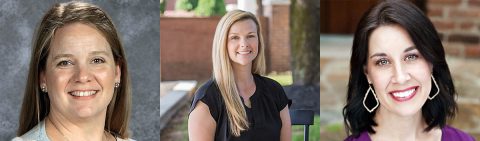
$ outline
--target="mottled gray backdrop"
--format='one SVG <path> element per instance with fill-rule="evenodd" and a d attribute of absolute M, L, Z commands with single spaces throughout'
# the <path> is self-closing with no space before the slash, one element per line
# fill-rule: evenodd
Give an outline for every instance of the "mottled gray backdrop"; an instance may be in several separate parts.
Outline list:
<path fill-rule="evenodd" d="M 159 140 L 159 85 L 160 81 L 159 46 L 159 0 L 107 0 L 103 1 L 86 1 L 98 5 L 105 10 L 112 17 L 123 42 L 124 47 L 126 51 L 129 72 L 132 80 L 133 90 L 132 98 L 133 102 L 131 118 L 130 122 L 131 138 L 138 140 Z M 24 90 L 30 57 L 30 53 L 33 34 L 36 27 L 45 13 L 55 2 L 59 2 L 59 0 L 0 0 L 0 113 L 0 140 L 9 140 L 14 137 L 17 129 L 19 113 Z"/>

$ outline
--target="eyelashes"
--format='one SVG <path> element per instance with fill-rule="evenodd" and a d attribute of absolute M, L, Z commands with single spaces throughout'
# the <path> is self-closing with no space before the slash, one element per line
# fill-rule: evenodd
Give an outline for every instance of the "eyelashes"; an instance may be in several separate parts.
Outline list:
<path fill-rule="evenodd" d="M 73 62 L 70 60 L 63 60 L 58 63 L 57 64 L 58 67 L 65 67 L 71 65 L 73 65 Z"/>
<path fill-rule="evenodd" d="M 414 53 L 406 55 L 404 59 L 403 60 L 403 61 L 410 62 L 415 61 L 420 58 L 420 56 Z M 384 66 L 392 63 L 391 62 L 389 59 L 385 58 L 381 58 L 375 61 L 375 63 L 376 66 Z"/>
<path fill-rule="evenodd" d="M 72 60 L 64 59 L 66 60 L 62 60 L 58 62 L 56 66 L 59 67 L 67 67 L 72 65 L 76 65 L 75 64 Z M 101 64 L 106 63 L 106 60 L 102 57 L 96 57 L 92 59 L 91 59 L 90 63 L 93 64 Z"/>
<path fill-rule="evenodd" d="M 238 36 L 232 36 L 228 38 L 231 40 L 238 40 L 241 38 Z M 246 38 L 256 38 L 256 35 L 247 35 Z"/>

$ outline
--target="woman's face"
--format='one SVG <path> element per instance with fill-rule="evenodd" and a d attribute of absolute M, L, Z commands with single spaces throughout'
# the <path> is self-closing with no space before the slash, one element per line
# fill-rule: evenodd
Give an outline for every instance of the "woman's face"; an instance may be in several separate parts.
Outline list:
<path fill-rule="evenodd" d="M 259 42 L 256 25 L 254 21 L 250 19 L 246 19 L 248 20 L 243 20 L 235 22 L 231 27 L 228 32 L 227 45 L 227 49 L 230 60 L 232 61 L 234 66 L 237 65 L 245 66 L 246 65 L 251 65 L 252 61 L 254 60 L 258 53 L 258 44 Z"/>
<path fill-rule="evenodd" d="M 83 23 L 68 24 L 61 28 L 57 29 L 51 41 L 49 55 L 47 59 L 45 71 L 41 73 L 41 85 L 47 87 L 50 103 L 50 108 L 51 112 L 59 113 L 68 118 L 88 118 L 88 117 L 105 115 L 107 106 L 112 98 L 114 90 L 115 82 L 120 82 L 120 68 L 115 64 L 111 49 L 108 43 L 101 33 L 91 26 Z"/>
<path fill-rule="evenodd" d="M 428 62 L 425 59 L 415 46 L 407 32 L 400 26 L 395 25 L 389 25 L 385 26 L 382 26 L 374 30 L 370 36 L 369 43 L 369 49 L 366 69 L 365 72 L 369 82 L 373 83 L 373 87 L 380 103 L 380 112 L 386 112 L 402 116 L 410 116 L 419 113 L 422 107 L 426 101 L 432 87 L 431 78 L 432 65 Z"/>

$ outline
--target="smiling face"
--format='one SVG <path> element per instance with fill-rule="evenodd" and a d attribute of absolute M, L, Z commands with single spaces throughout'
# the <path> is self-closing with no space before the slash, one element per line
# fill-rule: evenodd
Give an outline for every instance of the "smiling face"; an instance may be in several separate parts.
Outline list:
<path fill-rule="evenodd" d="M 259 40 L 257 32 L 257 27 L 254 21 L 250 19 L 241 20 L 234 23 L 229 30 L 228 34 L 227 43 L 227 48 L 228 54 L 233 66 L 251 66 L 253 61 L 256 57 L 258 53 L 258 48 Z"/>
<path fill-rule="evenodd" d="M 426 101 L 432 87 L 431 80 L 432 65 L 427 61 L 417 49 L 406 31 L 401 27 L 397 25 L 387 25 L 385 26 L 381 26 L 373 31 L 370 36 L 369 43 L 369 49 L 367 63 L 365 71 L 369 83 L 373 83 L 373 87 L 380 103 L 379 112 L 386 112 L 402 116 L 409 116 L 420 113 L 422 107 Z"/>
<path fill-rule="evenodd" d="M 46 86 L 50 102 L 50 109 L 51 113 L 59 113 L 68 118 L 88 118 L 88 117 L 105 115 L 107 107 L 113 95 L 115 82 L 120 82 L 120 70 L 119 66 L 115 64 L 111 49 L 108 43 L 99 31 L 89 25 L 81 23 L 73 23 L 57 29 L 51 41 L 49 54 L 46 63 L 45 71 L 41 73 L 41 86 Z"/>

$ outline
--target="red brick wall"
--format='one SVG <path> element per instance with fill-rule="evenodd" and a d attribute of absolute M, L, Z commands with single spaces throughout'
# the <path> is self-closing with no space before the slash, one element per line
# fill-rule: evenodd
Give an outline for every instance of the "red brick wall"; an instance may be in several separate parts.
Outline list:
<path fill-rule="evenodd" d="M 431 20 L 435 26 L 440 35 L 447 53 L 449 55 L 464 57 L 480 57 L 480 23 L 478 22 L 480 17 L 480 0 L 429 0 L 427 4 L 428 11 L 428 15 Z"/>
<path fill-rule="evenodd" d="M 267 63 L 271 65 L 268 68 L 269 71 L 274 71 L 279 72 L 290 71 L 290 43 L 289 38 L 290 34 L 289 25 L 289 4 L 274 4 L 266 7 L 266 14 L 268 18 L 269 22 L 269 46 L 267 49 Z"/>
<path fill-rule="evenodd" d="M 203 80 L 208 79 L 211 75 L 212 70 L 211 55 L 211 48 L 216 25 L 220 19 L 219 17 L 205 18 L 178 18 L 160 17 L 160 50 L 161 72 L 161 81 L 170 80 L 186 80 L 184 79 Z"/>
<path fill-rule="evenodd" d="M 160 17 L 160 51 L 161 73 L 161 81 L 174 80 L 183 80 L 187 79 L 192 80 L 205 80 L 210 78 L 212 73 L 212 68 L 211 51 L 214 33 L 217 24 L 221 17 L 197 18 L 182 18 Z M 273 62 L 271 63 L 267 63 L 267 68 L 270 66 L 281 66 L 273 63 L 279 63 L 277 62 Z M 265 40 L 269 40 L 267 30 L 264 30 L 264 36 Z M 261 18 L 262 23 L 266 23 L 267 19 Z M 262 24 L 263 29 L 267 29 L 267 24 Z M 275 56 L 278 54 L 270 53 L 270 56 Z M 267 58 L 269 58 L 267 53 Z"/>

